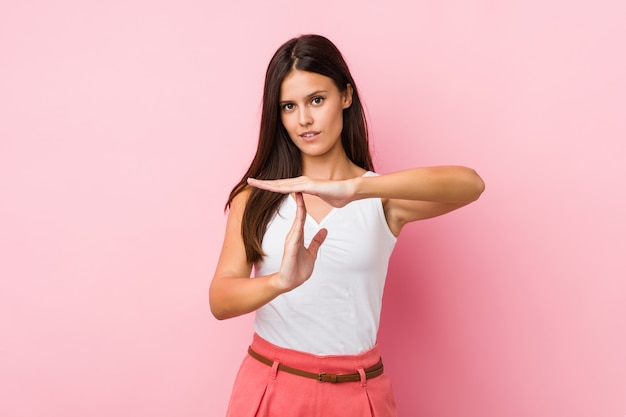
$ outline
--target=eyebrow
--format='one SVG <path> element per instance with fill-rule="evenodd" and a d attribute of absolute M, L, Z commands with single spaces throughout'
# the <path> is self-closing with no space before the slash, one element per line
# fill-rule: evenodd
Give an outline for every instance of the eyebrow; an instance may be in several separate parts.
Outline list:
<path fill-rule="evenodd" d="M 320 94 L 327 93 L 329 92 L 326 90 L 317 90 L 305 96 L 307 99 Z M 281 105 L 285 104 L 290 103 L 293 101 L 291 100 L 283 100 L 278 102 Z"/>

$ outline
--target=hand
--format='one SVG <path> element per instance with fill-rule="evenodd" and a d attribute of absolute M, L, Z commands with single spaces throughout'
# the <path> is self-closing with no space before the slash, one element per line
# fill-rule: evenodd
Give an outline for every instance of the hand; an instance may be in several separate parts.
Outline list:
<path fill-rule="evenodd" d="M 302 194 L 298 192 L 295 194 L 296 198 L 297 208 L 296 215 L 292 226 L 286 237 L 283 257 L 279 272 L 275 276 L 277 288 L 282 292 L 285 292 L 294 289 L 306 281 L 312 274 L 319 247 L 324 241 L 327 235 L 327 229 L 320 229 L 313 238 L 308 248 L 304 248 L 304 226 L 306 218 L 306 210 Z"/>
<path fill-rule="evenodd" d="M 315 180 L 305 176 L 302 176 L 293 178 L 276 180 L 260 180 L 249 177 L 247 181 L 250 186 L 265 190 L 284 194 L 293 193 L 304 193 L 314 195 L 320 198 L 333 207 L 342 207 L 354 200 L 355 192 L 355 183 L 353 179 L 343 180 Z"/>

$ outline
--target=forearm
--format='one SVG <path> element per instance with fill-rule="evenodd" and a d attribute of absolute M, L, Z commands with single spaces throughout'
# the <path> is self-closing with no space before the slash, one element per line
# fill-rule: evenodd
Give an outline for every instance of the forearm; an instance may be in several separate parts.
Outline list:
<path fill-rule="evenodd" d="M 269 302 L 282 293 L 282 292 L 275 283 L 275 274 L 254 278 L 242 277 L 215 277 L 211 284 L 209 292 L 209 300 L 211 311 L 216 318 L 221 320 L 238 316 L 252 312 Z"/>
<path fill-rule="evenodd" d="M 355 199 L 374 198 L 386 198 L 451 203 L 471 202 L 477 199 L 484 189 L 484 183 L 475 171 L 469 168 L 458 166 L 439 166 L 437 167 L 424 167 L 405 170 L 378 176 L 359 177 L 355 178 Z"/>

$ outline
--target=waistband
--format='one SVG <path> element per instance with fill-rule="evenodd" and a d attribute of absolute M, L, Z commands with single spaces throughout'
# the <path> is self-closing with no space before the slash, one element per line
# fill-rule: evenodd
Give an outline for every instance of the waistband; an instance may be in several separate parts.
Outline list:
<path fill-rule="evenodd" d="M 277 361 L 284 366 L 317 374 L 350 374 L 366 369 L 375 367 L 381 360 L 380 351 L 377 344 L 370 349 L 355 355 L 316 355 L 304 352 L 281 347 L 273 344 L 255 333 L 250 347 L 253 352 L 262 357 L 266 358 L 272 362 Z"/>
<path fill-rule="evenodd" d="M 290 367 L 264 357 L 256 352 L 250 347 L 248 351 L 249 355 L 260 362 L 268 366 L 272 367 L 276 366 L 276 371 L 286 372 L 295 375 L 311 379 L 314 379 L 320 382 L 326 382 L 337 383 L 361 381 L 363 384 L 368 379 L 374 378 L 383 374 L 384 370 L 384 367 L 381 359 L 372 367 L 365 369 L 361 367 L 357 369 L 357 372 L 336 374 L 330 373 L 315 373 Z"/>

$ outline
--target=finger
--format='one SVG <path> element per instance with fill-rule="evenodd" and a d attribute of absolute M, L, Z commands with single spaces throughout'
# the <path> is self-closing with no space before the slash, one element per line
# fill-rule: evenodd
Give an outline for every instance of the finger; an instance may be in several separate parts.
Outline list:
<path fill-rule="evenodd" d="M 325 228 L 319 230 L 313 238 L 308 248 L 309 252 L 314 256 L 316 257 L 319 249 L 322 244 L 325 240 L 327 236 L 328 232 Z"/>
<path fill-rule="evenodd" d="M 265 190 L 275 192 L 280 192 L 285 193 L 290 191 L 285 188 L 284 184 L 281 184 L 280 180 L 260 180 L 252 178 L 248 178 L 247 181 L 248 184 L 254 187 Z"/>
<path fill-rule="evenodd" d="M 297 240 L 302 240 L 304 231 L 303 231 L 306 218 L 306 208 L 304 202 L 303 197 L 301 193 L 296 193 L 295 198 L 297 207 L 296 211 L 296 215 L 292 224 L 292 226 L 289 232 L 289 236 L 291 236 Z"/>
<path fill-rule="evenodd" d="M 302 226 L 304 225 L 306 218 L 306 207 L 305 205 L 303 196 L 301 192 L 296 192 L 295 194 L 295 198 L 297 207 L 296 214 L 296 220 L 302 224 Z"/>
<path fill-rule="evenodd" d="M 272 187 L 271 183 L 269 183 L 265 181 L 259 180 L 252 178 L 247 178 L 247 183 L 251 186 L 261 189 L 269 191 L 275 191 L 274 187 Z"/>
<path fill-rule="evenodd" d="M 289 193 L 306 191 L 306 179 L 303 177 L 292 178 L 275 180 L 260 180 L 253 178 L 248 178 L 247 183 L 251 186 L 268 191 L 286 194 Z"/>

